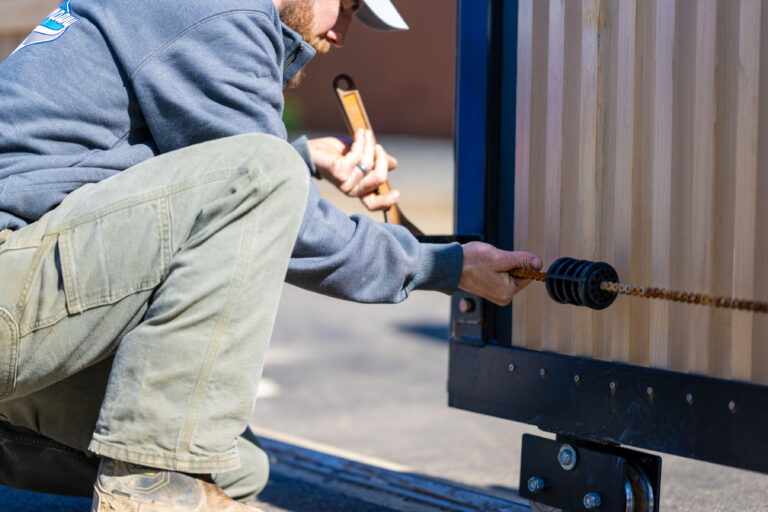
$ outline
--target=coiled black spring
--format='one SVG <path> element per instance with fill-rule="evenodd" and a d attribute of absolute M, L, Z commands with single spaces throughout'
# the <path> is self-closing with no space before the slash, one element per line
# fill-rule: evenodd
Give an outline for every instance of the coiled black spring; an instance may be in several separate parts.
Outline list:
<path fill-rule="evenodd" d="M 601 289 L 601 282 L 619 282 L 618 274 L 612 266 L 604 262 L 594 262 L 586 260 L 578 260 L 573 258 L 563 257 L 552 263 L 547 272 L 545 281 L 547 290 L 551 298 L 559 303 L 583 306 L 598 310 L 602 310 L 612 304 L 617 297 L 618 293 Z"/>

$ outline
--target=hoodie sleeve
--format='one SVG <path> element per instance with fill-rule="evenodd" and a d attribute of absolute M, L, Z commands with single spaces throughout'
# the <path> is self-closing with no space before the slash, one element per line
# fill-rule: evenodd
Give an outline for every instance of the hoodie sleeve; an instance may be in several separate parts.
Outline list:
<path fill-rule="evenodd" d="M 400 302 L 414 289 L 433 290 L 451 294 L 456 291 L 463 263 L 463 253 L 460 244 L 420 244 L 404 227 L 376 222 L 364 216 L 347 216 L 321 197 L 316 187 L 311 183 L 308 202 L 299 235 L 288 269 L 287 282 L 304 288 L 331 296 L 363 303 Z"/>

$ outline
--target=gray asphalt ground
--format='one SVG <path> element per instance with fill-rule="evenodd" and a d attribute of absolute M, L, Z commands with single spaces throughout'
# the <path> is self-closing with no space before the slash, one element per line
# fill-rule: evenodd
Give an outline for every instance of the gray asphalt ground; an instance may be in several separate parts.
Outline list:
<path fill-rule="evenodd" d="M 360 305 L 322 297 L 291 287 L 285 288 L 252 425 L 262 435 L 350 459 L 472 488 L 502 498 L 515 500 L 519 476 L 521 434 L 538 432 L 533 427 L 446 407 L 449 298 L 437 293 L 417 292 L 400 305 Z M 768 476 L 664 455 L 661 511 L 768 511 Z M 401 169 L 392 174 L 391 183 L 402 191 L 401 207 L 410 219 L 431 235 L 451 232 L 452 166 L 450 141 L 420 140 L 380 137 L 380 141 L 401 160 Z M 377 495 L 355 495 L 331 479 L 308 481 L 282 471 L 278 460 L 269 485 L 262 496 L 265 512 L 324 510 L 378 512 L 404 509 L 388 500 L 377 502 Z M 88 510 L 88 500 L 69 500 L 0 489 L 0 512 L 58 511 L 77 512 Z M 339 201 L 348 212 L 362 211 L 355 201 Z M 323 185 L 323 193 L 336 202 L 340 197 Z"/>

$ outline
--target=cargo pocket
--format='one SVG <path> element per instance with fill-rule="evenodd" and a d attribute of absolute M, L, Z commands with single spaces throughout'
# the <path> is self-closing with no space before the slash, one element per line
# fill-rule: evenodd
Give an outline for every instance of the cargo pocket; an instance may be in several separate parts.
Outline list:
<path fill-rule="evenodd" d="M 18 355 L 19 336 L 18 331 L 18 326 L 9 312 L 0 307 L 0 400 L 6 397 L 13 391 L 15 384 Z"/>
<path fill-rule="evenodd" d="M 58 243 L 66 302 L 68 314 L 76 314 L 92 308 L 113 303 L 131 294 L 156 287 L 161 281 L 171 257 L 170 240 L 170 222 L 166 200 L 162 198 L 149 202 L 144 202 L 126 207 L 113 209 L 92 218 L 80 219 L 63 227 L 59 234 Z"/>

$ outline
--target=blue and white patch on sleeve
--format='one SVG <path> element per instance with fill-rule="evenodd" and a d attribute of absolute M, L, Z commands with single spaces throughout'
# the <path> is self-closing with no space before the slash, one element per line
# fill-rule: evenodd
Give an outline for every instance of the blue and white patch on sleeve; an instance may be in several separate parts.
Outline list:
<path fill-rule="evenodd" d="M 66 31 L 68 27 L 80 20 L 70 10 L 70 0 L 68 0 L 46 17 L 18 47 L 14 51 L 14 53 L 25 47 L 30 45 L 50 42 L 58 38 Z"/>

